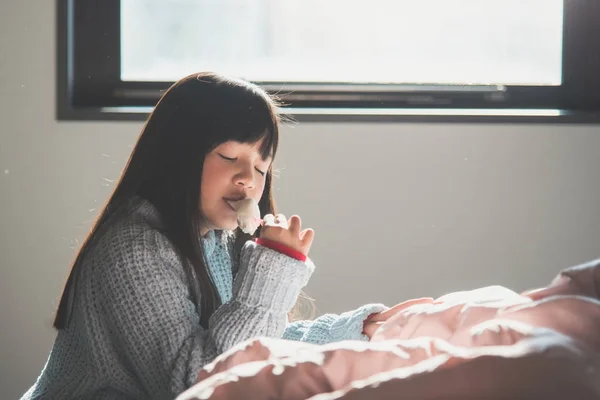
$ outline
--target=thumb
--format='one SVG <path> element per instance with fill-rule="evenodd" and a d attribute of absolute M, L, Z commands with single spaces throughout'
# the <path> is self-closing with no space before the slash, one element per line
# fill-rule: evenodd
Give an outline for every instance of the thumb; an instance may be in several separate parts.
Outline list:
<path fill-rule="evenodd" d="M 365 323 L 363 331 L 363 333 L 371 339 L 375 333 L 380 327 L 383 323 L 381 322 L 374 322 L 370 321 L 366 323 Z"/>
<path fill-rule="evenodd" d="M 385 321 L 394 315 L 403 310 L 411 306 L 418 304 L 432 304 L 434 300 L 433 298 L 428 297 L 424 298 L 420 298 L 408 300 L 392 307 L 375 315 L 371 319 L 371 321 L 378 322 Z"/>

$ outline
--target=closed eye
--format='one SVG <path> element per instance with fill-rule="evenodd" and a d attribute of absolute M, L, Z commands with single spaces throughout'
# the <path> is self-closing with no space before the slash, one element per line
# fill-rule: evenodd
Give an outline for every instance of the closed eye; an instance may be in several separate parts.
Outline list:
<path fill-rule="evenodd" d="M 220 153 L 217 153 L 221 158 L 227 161 L 231 162 L 235 162 L 237 159 L 238 158 L 233 158 L 227 157 L 224 155 Z M 261 176 L 265 176 L 266 175 L 266 171 L 263 171 L 255 167 L 255 169 Z"/>
<path fill-rule="evenodd" d="M 263 176 L 265 176 L 266 172 L 261 170 L 257 168 L 255 168 L 256 171 Z"/>
<path fill-rule="evenodd" d="M 221 158 L 226 160 L 229 161 L 235 161 L 236 159 L 237 158 L 233 158 L 227 157 L 220 153 L 217 154 L 221 157 Z"/>

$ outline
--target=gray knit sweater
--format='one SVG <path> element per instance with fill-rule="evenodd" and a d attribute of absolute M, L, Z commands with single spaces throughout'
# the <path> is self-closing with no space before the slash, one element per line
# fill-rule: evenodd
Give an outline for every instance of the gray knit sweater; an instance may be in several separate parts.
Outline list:
<path fill-rule="evenodd" d="M 80 268 L 72 318 L 67 328 L 59 331 L 47 362 L 34 385 L 23 395 L 22 400 L 37 399 L 172 399 L 196 382 L 199 370 L 221 353 L 238 343 L 257 336 L 279 337 L 316 343 L 325 343 L 348 339 L 368 340 L 361 332 L 364 319 L 370 314 L 385 309 L 382 304 L 370 304 L 342 315 L 326 314 L 312 321 L 288 322 L 287 315 L 295 303 L 302 287 L 306 285 L 314 269 L 312 262 L 301 262 L 250 241 L 245 244 L 240 255 L 234 255 L 232 233 L 212 230 L 203 240 L 203 247 L 208 261 L 209 271 L 223 303 L 210 318 L 208 331 L 200 326 L 200 306 L 192 302 L 185 274 L 172 245 L 160 231 L 160 217 L 149 203 L 141 201 L 127 217 L 114 220 L 94 244 Z"/>

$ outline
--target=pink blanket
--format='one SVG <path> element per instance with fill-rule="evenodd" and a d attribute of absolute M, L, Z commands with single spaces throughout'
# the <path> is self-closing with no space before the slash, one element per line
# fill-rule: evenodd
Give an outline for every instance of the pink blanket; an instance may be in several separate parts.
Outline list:
<path fill-rule="evenodd" d="M 320 346 L 277 339 L 259 338 L 243 343 L 220 356 L 200 372 L 197 384 L 179 396 L 176 400 L 207 399 L 342 399 L 353 400 L 406 398 L 411 399 L 600 399 L 600 260 L 564 270 L 549 285 L 538 290 L 519 294 L 502 287 L 489 287 L 449 294 L 437 299 L 423 299 L 410 301 L 383 325 L 368 343 L 349 341 Z"/>

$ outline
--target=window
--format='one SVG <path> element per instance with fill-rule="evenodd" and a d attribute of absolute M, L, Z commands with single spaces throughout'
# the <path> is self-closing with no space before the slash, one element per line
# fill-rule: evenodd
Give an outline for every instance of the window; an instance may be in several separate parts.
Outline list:
<path fill-rule="evenodd" d="M 299 117 L 352 119 L 358 117 L 403 119 L 446 120 L 538 120 L 593 121 L 600 112 L 600 40 L 600 2 L 593 0 L 376 0 L 367 3 L 348 0 L 107 0 L 100 3 L 89 0 L 60 0 L 59 8 L 59 118 L 142 118 L 174 80 L 193 72 L 211 70 L 248 79 L 279 95 L 287 105 L 287 111 Z"/>

